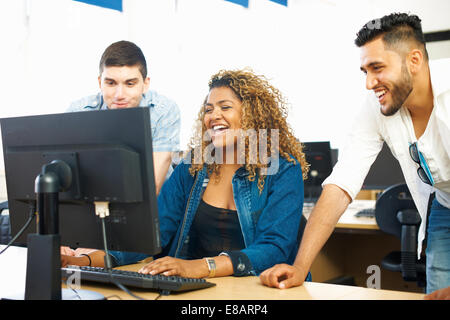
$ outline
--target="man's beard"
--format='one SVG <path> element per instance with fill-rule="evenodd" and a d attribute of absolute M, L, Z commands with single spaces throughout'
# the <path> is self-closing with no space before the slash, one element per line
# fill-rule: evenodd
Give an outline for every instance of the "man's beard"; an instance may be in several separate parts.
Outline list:
<path fill-rule="evenodd" d="M 413 89 L 412 81 L 411 77 L 407 71 L 404 61 L 402 64 L 400 80 L 393 84 L 393 88 L 391 91 L 392 101 L 392 105 L 385 111 L 383 111 L 383 108 L 380 108 L 381 113 L 386 116 L 392 116 L 401 108 Z"/>

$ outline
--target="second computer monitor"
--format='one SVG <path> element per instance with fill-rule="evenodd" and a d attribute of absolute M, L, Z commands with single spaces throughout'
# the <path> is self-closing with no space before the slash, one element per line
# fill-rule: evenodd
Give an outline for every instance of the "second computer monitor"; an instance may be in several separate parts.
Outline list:
<path fill-rule="evenodd" d="M 320 142 L 307 142 L 303 143 L 306 160 L 310 165 L 308 174 L 308 178 L 304 181 L 305 189 L 305 197 L 307 201 L 312 200 L 313 201 L 319 197 L 322 189 L 321 184 L 332 172 L 332 155 L 329 141 L 322 141 Z"/>
<path fill-rule="evenodd" d="M 392 154 L 389 148 L 385 142 L 382 148 L 377 157 L 375 161 L 372 165 L 365 179 L 363 184 L 362 189 L 367 190 L 383 190 L 393 185 L 401 183 L 405 183 L 404 177 L 400 166 L 398 161 Z"/>

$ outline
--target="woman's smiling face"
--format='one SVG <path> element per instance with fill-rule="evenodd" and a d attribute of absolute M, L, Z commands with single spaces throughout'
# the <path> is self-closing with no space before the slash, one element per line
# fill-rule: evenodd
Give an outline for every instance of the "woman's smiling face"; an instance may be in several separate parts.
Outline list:
<path fill-rule="evenodd" d="M 210 90 L 204 109 L 204 124 L 208 131 L 213 143 L 216 148 L 235 145 L 237 140 L 237 130 L 241 128 L 242 103 L 230 87 L 217 87 Z"/>

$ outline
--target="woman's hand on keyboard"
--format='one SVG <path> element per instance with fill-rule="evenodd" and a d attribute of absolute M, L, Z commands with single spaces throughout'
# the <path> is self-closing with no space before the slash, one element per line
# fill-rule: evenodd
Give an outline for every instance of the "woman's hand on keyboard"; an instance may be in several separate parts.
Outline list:
<path fill-rule="evenodd" d="M 208 267 L 204 259 L 189 260 L 185 260 L 171 257 L 164 257 L 153 261 L 149 263 L 140 269 L 139 272 L 145 274 L 150 274 L 152 275 L 161 274 L 165 276 L 178 276 L 190 278 L 203 278 L 208 276 L 209 272 Z"/>

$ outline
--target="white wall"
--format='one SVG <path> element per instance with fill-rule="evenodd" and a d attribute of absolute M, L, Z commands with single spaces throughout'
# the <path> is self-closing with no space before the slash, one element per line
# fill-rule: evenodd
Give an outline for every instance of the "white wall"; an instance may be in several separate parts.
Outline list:
<path fill-rule="evenodd" d="M 447 41 L 441 41 L 431 42 L 427 44 L 427 50 L 429 54 L 429 57 L 431 60 L 438 59 L 450 58 L 450 40 L 445 40 Z"/>
<path fill-rule="evenodd" d="M 301 141 L 330 140 L 333 147 L 339 148 L 345 141 L 346 131 L 359 107 L 365 93 L 363 77 L 359 69 L 359 51 L 353 44 L 355 34 L 366 21 L 394 11 L 416 13 L 422 18 L 424 32 L 450 29 L 450 1 L 446 0 L 288 0 L 288 8 L 266 0 L 250 0 L 250 8 L 246 9 L 232 3 L 221 0 L 124 0 L 124 13 L 67 0 L 0 0 L 0 33 L 2 37 L 0 89 L 1 98 L 0 117 L 63 112 L 72 100 L 97 91 L 98 62 L 103 51 L 110 43 L 123 39 L 134 41 L 143 49 L 148 61 L 152 88 L 175 100 L 182 110 L 182 148 L 187 143 L 194 118 L 207 90 L 207 83 L 210 76 L 222 68 L 233 68 L 251 67 L 258 73 L 266 75 L 284 93 L 291 105 L 290 124 Z M 3 169 L 2 156 L 0 158 L 0 176 Z M 0 182 L 0 199 L 4 187 Z"/>

